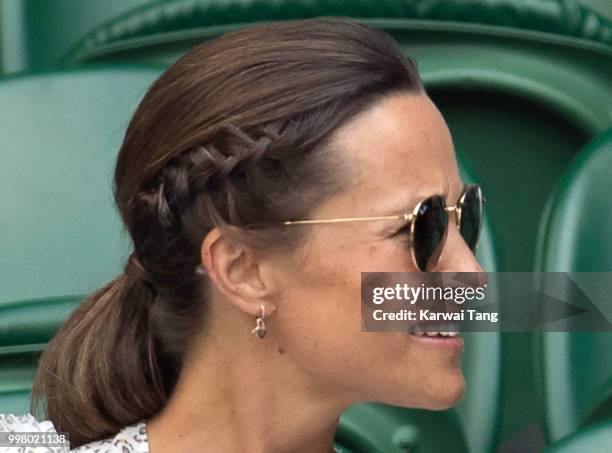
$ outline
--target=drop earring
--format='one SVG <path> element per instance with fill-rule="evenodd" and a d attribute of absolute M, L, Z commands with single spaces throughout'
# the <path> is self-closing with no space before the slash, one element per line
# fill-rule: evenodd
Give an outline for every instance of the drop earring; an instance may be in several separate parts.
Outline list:
<path fill-rule="evenodd" d="M 261 312 L 260 316 L 257 317 L 256 322 L 256 327 L 250 331 L 260 339 L 263 339 L 266 335 L 267 331 L 265 323 L 265 307 L 264 305 L 260 305 Z"/>

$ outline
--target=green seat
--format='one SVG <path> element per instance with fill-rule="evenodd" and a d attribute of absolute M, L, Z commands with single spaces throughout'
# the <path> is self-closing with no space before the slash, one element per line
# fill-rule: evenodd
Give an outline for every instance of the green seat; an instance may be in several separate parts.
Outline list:
<path fill-rule="evenodd" d="M 0 122 L 5 132 L 0 139 L 0 187 L 4 200 L 0 218 L 3 229 L 0 245 L 4 259 L 0 261 L 0 304 L 13 301 L 88 293 L 116 275 L 127 254 L 129 243 L 115 208 L 111 188 L 115 159 L 130 117 L 144 91 L 162 70 L 148 67 L 109 66 L 11 78 L 0 79 Z"/>
<path fill-rule="evenodd" d="M 610 193 L 612 169 L 612 128 L 588 145 L 572 163 L 558 185 L 546 208 L 538 238 L 538 257 L 535 270 L 550 272 L 554 271 L 579 272 L 612 272 L 612 198 Z M 562 438 L 575 430 L 580 426 L 599 419 L 612 418 L 611 380 L 612 376 L 612 333 L 592 332 L 545 332 L 537 337 L 537 364 L 540 375 L 540 390 L 548 437 L 552 441 Z"/>
<path fill-rule="evenodd" d="M 20 414 L 29 412 L 29 401 L 31 386 L 36 370 L 36 362 L 40 354 L 44 349 L 48 340 L 53 336 L 61 324 L 81 301 L 83 297 L 77 296 L 45 298 L 30 300 L 21 300 L 0 304 L 0 413 L 15 413 Z"/>
<path fill-rule="evenodd" d="M 437 412 L 422 410 L 408 409 L 374 403 L 359 403 L 351 406 L 341 416 L 338 430 L 336 434 L 336 443 L 354 453 L 363 453 L 382 452 L 386 453 L 423 452 L 440 453 L 444 452 L 465 453 L 469 452 L 465 437 L 461 427 L 461 423 L 454 411 Z"/>
<path fill-rule="evenodd" d="M 566 437 L 562 440 L 546 448 L 543 453 L 600 453 L 610 451 L 610 446 L 612 446 L 612 423 L 608 422 L 601 422 L 579 430 Z"/>
<path fill-rule="evenodd" d="M 466 389 L 464 397 L 460 403 L 455 407 L 465 434 L 470 453 L 487 453 L 493 449 L 498 437 L 499 422 L 501 414 L 501 405 L 502 389 L 500 385 L 502 377 L 502 334 L 498 332 L 467 332 L 462 334 L 465 341 L 465 350 L 463 360 L 463 371 L 466 382 Z M 498 247 L 495 242 L 489 215 L 487 210 L 483 230 L 476 257 L 487 273 L 499 271 Z M 480 182 L 480 174 L 477 178 L 472 168 L 465 162 L 463 149 L 457 149 L 461 177 L 464 182 Z M 500 289 L 491 286 L 488 290 L 490 294 Z M 421 451 L 430 451 L 428 447 Z"/>
<path fill-rule="evenodd" d="M 0 80 L 0 105 L 12 105 L 11 111 L 0 110 L 0 122 L 14 133 L 2 137 L 3 165 L 0 169 L 0 188 L 6 196 L 5 209 L 0 213 L 6 234 L 0 237 L 0 247 L 10 259 L 0 262 L 0 351 L 0 412 L 26 413 L 29 409 L 29 393 L 38 355 L 66 317 L 86 295 L 118 274 L 131 248 L 112 200 L 111 186 L 114 161 L 129 118 L 145 89 L 160 72 L 157 68 L 138 66 L 97 66 Z M 374 442 L 403 451 L 401 445 L 412 443 L 433 452 L 446 451 L 450 441 L 458 451 L 467 451 L 465 431 L 484 446 L 492 444 L 499 407 L 500 339 L 497 333 L 467 333 L 464 368 L 468 384 L 465 398 L 456 409 L 439 412 L 409 410 L 377 404 L 355 404 L 341 418 L 337 441 L 348 451 L 369 451 L 363 447 Z M 477 255 L 487 270 L 496 270 L 496 257 L 488 222 Z M 466 182 L 475 180 L 463 163 L 462 174 Z M 30 186 L 21 181 L 22 175 L 29 175 Z M 374 423 L 371 418 L 374 414 L 379 421 Z"/>
<path fill-rule="evenodd" d="M 450 30 L 459 23 L 479 26 L 513 28 L 519 30 L 554 33 L 601 43 L 612 43 L 609 22 L 584 6 L 608 0 L 546 0 L 545 5 L 538 1 L 510 0 L 493 2 L 489 0 L 420 0 L 400 2 L 394 0 L 350 2 L 323 0 L 308 2 L 296 2 L 292 0 L 259 1 L 225 0 L 221 2 L 213 0 L 107 0 L 103 3 L 96 0 L 48 0 L 37 2 L 17 0 L 15 4 L 2 9 L 0 28 L 5 25 L 3 51 L 8 55 L 0 60 L 0 73 L 22 69 L 39 71 L 57 67 L 60 62 L 89 61 L 93 58 L 109 59 L 126 56 L 131 59 L 151 58 L 153 53 L 163 57 L 176 50 L 174 42 L 193 38 L 195 29 L 208 28 L 208 35 L 217 34 L 233 24 L 264 20 L 274 20 L 336 14 L 364 18 L 404 19 L 423 22 L 422 32 L 428 33 L 427 23 L 434 22 Z"/>
<path fill-rule="evenodd" d="M 0 213 L 2 259 L 0 265 L 0 412 L 27 412 L 29 393 L 37 356 L 71 310 L 82 300 L 82 296 L 100 287 L 120 272 L 131 247 L 113 203 L 111 187 L 114 162 L 130 116 L 147 87 L 161 71 L 151 67 L 111 65 L 4 79 L 0 80 L 0 123 L 4 132 L 0 138 L 0 191 L 3 195 L 3 206 Z"/>
<path fill-rule="evenodd" d="M 37 71 L 55 69 L 59 60 L 71 47 L 93 29 L 109 20 L 152 0 L 106 0 L 102 2 L 95 0 L 68 1 L 64 0 L 46 0 L 42 2 L 36 2 L 20 0 L 14 0 L 0 3 L 0 29 L 2 29 L 2 48 L 0 60 L 0 74 L 14 73 L 16 71 Z"/>

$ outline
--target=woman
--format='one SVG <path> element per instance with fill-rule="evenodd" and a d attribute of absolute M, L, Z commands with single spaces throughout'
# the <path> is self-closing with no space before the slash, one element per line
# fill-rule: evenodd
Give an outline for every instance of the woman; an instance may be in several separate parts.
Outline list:
<path fill-rule="evenodd" d="M 355 401 L 376 401 L 412 408 L 443 409 L 452 406 L 463 394 L 464 382 L 460 367 L 461 337 L 429 338 L 403 332 L 362 333 L 359 304 L 361 271 L 483 271 L 452 215 L 447 223 L 440 196 L 453 206 L 463 193 L 451 136 L 441 115 L 424 90 L 415 66 L 388 34 L 335 16 L 296 21 L 267 23 L 245 28 L 197 46 L 172 65 L 147 91 L 127 128 L 115 171 L 115 199 L 135 249 L 122 274 L 91 295 L 69 318 L 42 355 L 33 390 L 32 413 L 46 402 L 46 416 L 58 431 L 69 433 L 72 446 L 86 452 L 113 443 L 128 451 L 175 452 L 331 452 L 339 415 Z M 406 211 L 420 214 L 408 223 L 400 215 Z M 320 220 L 286 224 L 286 220 Z"/>

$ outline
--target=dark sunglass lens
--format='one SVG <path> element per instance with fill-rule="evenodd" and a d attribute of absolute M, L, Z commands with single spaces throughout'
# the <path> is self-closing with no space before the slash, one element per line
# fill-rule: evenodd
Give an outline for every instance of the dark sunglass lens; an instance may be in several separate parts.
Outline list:
<path fill-rule="evenodd" d="M 423 201 L 420 206 L 414 221 L 414 232 L 413 241 L 414 253 L 418 266 L 421 271 L 427 271 L 436 265 L 442 251 L 444 241 L 446 237 L 448 224 L 448 213 L 444 210 L 445 204 L 444 199 L 438 196 L 433 196 Z"/>
<path fill-rule="evenodd" d="M 465 194 L 461 207 L 460 232 L 463 238 L 470 249 L 474 251 L 478 242 L 481 228 L 483 211 L 482 206 L 482 196 L 480 188 L 477 186 L 472 186 Z"/>

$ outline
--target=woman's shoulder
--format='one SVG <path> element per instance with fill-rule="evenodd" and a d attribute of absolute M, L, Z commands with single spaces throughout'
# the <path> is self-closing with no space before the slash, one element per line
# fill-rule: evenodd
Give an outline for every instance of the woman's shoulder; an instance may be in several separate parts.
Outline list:
<path fill-rule="evenodd" d="M 115 434 L 107 438 L 80 446 L 70 451 L 76 453 L 149 453 L 149 448 L 146 430 L 146 424 L 143 420 L 134 424 L 125 427 Z"/>
<path fill-rule="evenodd" d="M 146 430 L 146 421 L 140 421 L 131 425 L 125 427 L 115 434 L 104 439 L 85 444 L 70 450 L 70 453 L 149 453 L 149 448 Z M 0 432 L 57 432 L 53 424 L 50 420 L 39 421 L 31 414 L 18 415 L 16 414 L 0 414 Z M 68 453 L 68 448 L 57 447 L 44 450 L 60 453 Z M 38 451 L 37 448 L 32 451 Z"/>

